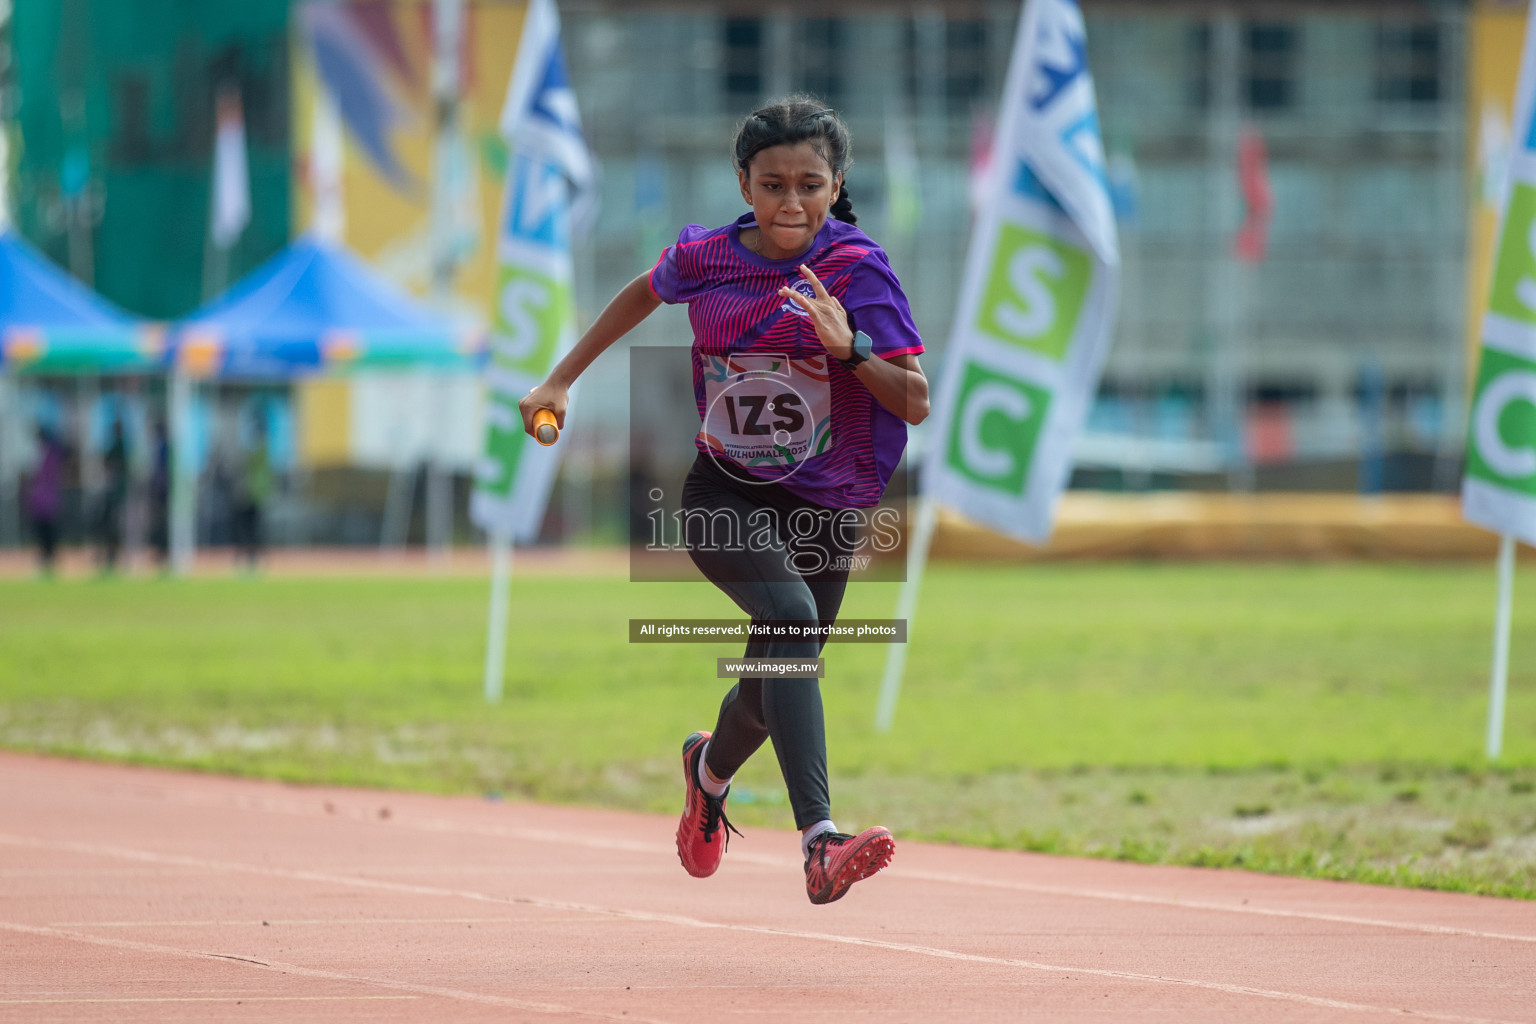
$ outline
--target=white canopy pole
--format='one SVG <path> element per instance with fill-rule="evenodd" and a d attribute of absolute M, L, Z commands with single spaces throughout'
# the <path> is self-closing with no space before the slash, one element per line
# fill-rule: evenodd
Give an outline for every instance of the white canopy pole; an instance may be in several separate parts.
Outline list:
<path fill-rule="evenodd" d="M 466 185 L 459 160 L 463 143 L 462 86 L 460 50 L 464 29 L 464 0 L 432 0 L 434 47 L 432 59 L 432 89 L 436 116 L 431 202 L 431 290 L 436 313 L 447 318 L 453 306 L 453 286 L 460 258 L 456 251 L 458 222 L 454 216 L 458 194 Z M 443 381 L 429 378 L 429 414 L 433 428 L 428 443 L 425 482 L 425 537 L 431 563 L 440 568 L 446 565 L 451 553 L 453 525 L 453 483 L 443 440 L 447 428 Z"/>
<path fill-rule="evenodd" d="M 497 531 L 489 534 L 489 546 L 491 557 L 491 586 L 484 682 L 485 699 L 489 703 L 499 703 L 502 697 L 506 655 L 512 546 L 510 538 L 506 533 Z"/>
<path fill-rule="evenodd" d="M 316 89 L 312 107 L 311 147 L 309 157 L 310 180 L 313 191 L 311 229 L 316 237 L 322 241 L 337 246 L 344 245 L 346 226 L 343 180 L 344 155 L 343 130 L 340 114 L 326 88 L 322 86 Z"/>
<path fill-rule="evenodd" d="M 27 425 L 17 411 L 17 391 L 9 369 L 0 368 L 0 544 L 21 543 L 21 508 L 19 483 L 14 454 L 19 448 L 27 431 Z M 4 148 L 0 147 L 0 157 Z"/>
<path fill-rule="evenodd" d="M 1501 536 L 1498 558 L 1497 602 L 1486 744 L 1486 753 L 1490 761 L 1499 759 L 1503 742 L 1511 621 L 1513 576 L 1515 563 L 1516 543 L 1513 535 L 1506 533 Z"/>
<path fill-rule="evenodd" d="M 890 645 L 875 718 L 876 732 L 885 733 L 891 729 L 902 684 L 907 651 L 912 635 L 912 626 L 919 593 L 936 525 L 938 508 L 937 503 L 931 496 L 925 495 L 919 499 L 916 521 L 909 544 L 907 572 L 898 600 L 896 618 L 907 620 L 907 643 Z"/>
<path fill-rule="evenodd" d="M 183 368 L 177 366 L 169 377 L 168 414 L 171 450 L 170 465 L 170 561 L 172 572 L 178 576 L 186 576 L 191 570 L 195 547 L 196 502 L 196 465 L 193 450 L 193 435 L 191 417 L 193 381 Z"/>

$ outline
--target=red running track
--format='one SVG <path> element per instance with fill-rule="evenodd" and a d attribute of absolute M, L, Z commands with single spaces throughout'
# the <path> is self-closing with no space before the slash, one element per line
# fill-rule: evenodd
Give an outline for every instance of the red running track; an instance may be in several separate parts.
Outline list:
<path fill-rule="evenodd" d="M 792 1021 L 1536 1021 L 1536 904 L 1198 869 L 1150 867 L 901 842 L 893 866 L 828 907 L 807 903 L 795 835 L 757 828 L 734 842 L 717 877 L 691 880 L 676 862 L 672 818 L 584 809 L 311 787 L 0 754 L 0 1021 L 542 1021 L 568 1019 L 669 1022 Z"/>

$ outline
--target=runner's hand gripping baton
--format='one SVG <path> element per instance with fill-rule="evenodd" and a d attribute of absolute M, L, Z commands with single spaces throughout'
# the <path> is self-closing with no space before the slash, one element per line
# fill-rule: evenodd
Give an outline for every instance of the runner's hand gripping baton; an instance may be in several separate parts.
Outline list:
<path fill-rule="evenodd" d="M 535 439 L 543 446 L 551 446 L 557 441 L 559 433 L 554 414 L 551 410 L 540 408 L 535 413 L 533 419 Z"/>

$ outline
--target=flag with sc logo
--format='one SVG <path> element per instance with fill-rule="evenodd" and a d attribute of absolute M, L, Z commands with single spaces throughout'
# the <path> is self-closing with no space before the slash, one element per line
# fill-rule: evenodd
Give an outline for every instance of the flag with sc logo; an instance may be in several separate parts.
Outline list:
<path fill-rule="evenodd" d="M 1028 0 L 1015 44 L 992 165 L 968 255 L 965 280 L 935 406 L 936 441 L 927 452 L 924 493 L 976 520 L 1031 542 L 1044 543 L 1051 533 L 1056 503 L 1071 471 L 1071 442 L 1085 419 L 1111 339 L 1119 257 L 1081 11 L 1071 0 Z"/>
<path fill-rule="evenodd" d="M 1515 144 L 1511 150 L 1504 209 L 1492 281 L 1482 327 L 1481 348 L 1469 417 L 1466 465 L 1463 486 L 1463 514 L 1468 521 L 1536 545 L 1536 73 L 1530 51 L 1534 28 L 1528 34 L 1515 113 Z"/>
<path fill-rule="evenodd" d="M 498 278 L 492 321 L 490 363 L 486 371 L 486 437 L 470 507 L 473 520 L 491 535 L 527 542 L 536 538 L 558 467 L 559 449 L 540 447 L 524 432 L 517 402 L 545 377 L 576 339 L 571 240 L 572 220 L 593 194 L 594 169 L 582 135 L 579 114 L 566 72 L 561 43 L 558 12 L 551 0 L 530 0 L 500 126 L 511 151 L 503 210 L 497 238 Z"/>

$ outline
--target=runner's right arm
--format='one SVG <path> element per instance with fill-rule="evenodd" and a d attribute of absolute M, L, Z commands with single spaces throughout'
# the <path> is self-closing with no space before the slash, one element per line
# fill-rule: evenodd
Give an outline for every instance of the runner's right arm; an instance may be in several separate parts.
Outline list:
<path fill-rule="evenodd" d="M 546 408 L 555 414 L 558 429 L 563 430 L 570 386 L 595 359 L 652 313 L 662 303 L 651 287 L 648 272 L 637 276 L 614 297 L 566 356 L 555 366 L 546 380 L 528 393 L 518 404 L 527 434 L 534 435 L 533 416 L 537 409 Z"/>

